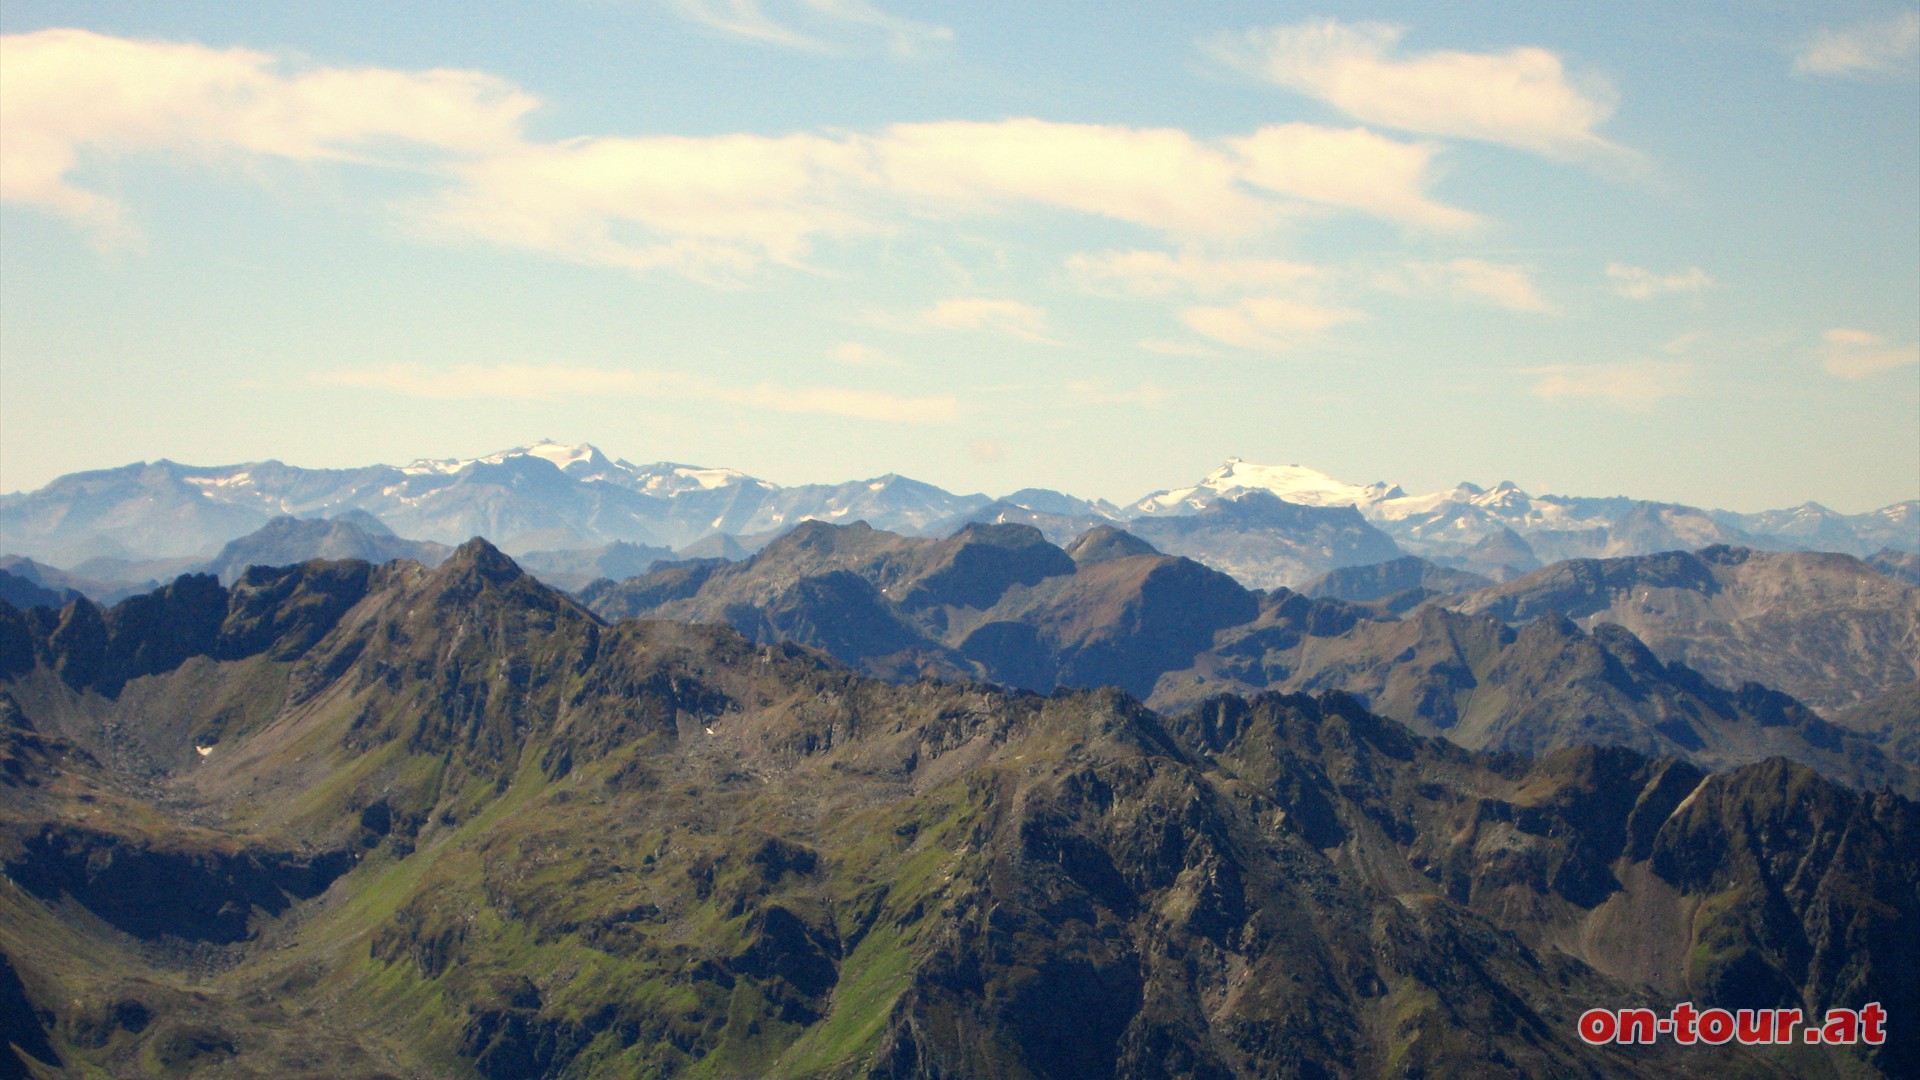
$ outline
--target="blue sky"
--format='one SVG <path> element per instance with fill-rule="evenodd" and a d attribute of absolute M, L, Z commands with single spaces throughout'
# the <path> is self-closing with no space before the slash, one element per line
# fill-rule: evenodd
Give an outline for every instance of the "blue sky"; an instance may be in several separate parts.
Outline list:
<path fill-rule="evenodd" d="M 321 467 L 481 453 L 541 438 L 594 442 L 618 457 L 731 466 L 786 484 L 898 472 L 967 492 L 1043 486 L 1120 500 L 1191 481 L 1230 455 L 1423 489 L 1512 479 L 1533 492 L 1628 494 L 1750 511 L 1814 500 L 1852 512 L 1920 495 L 1920 13 L 1890 4 L 1375 5 L 890 3 L 885 0 L 580 0 L 542 5 L 12 3 L 0 16 L 0 491 L 33 488 L 64 472 L 163 457 L 205 465 L 268 458 Z"/>

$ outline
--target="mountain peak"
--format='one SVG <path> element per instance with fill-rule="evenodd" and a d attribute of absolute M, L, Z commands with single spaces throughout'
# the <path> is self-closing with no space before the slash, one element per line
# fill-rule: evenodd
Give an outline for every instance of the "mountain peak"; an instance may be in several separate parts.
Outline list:
<path fill-rule="evenodd" d="M 523 577 L 524 573 L 515 561 L 503 553 L 482 537 L 476 536 L 461 545 L 442 564 L 436 573 L 450 577 L 476 576 L 496 583 L 505 583 Z"/>
<path fill-rule="evenodd" d="M 1132 507 L 1137 513 L 1154 514 L 1193 512 L 1221 498 L 1249 491 L 1261 491 L 1293 504 L 1320 506 L 1368 505 L 1404 494 L 1398 487 L 1379 482 L 1366 485 L 1349 484 L 1318 470 L 1295 463 L 1271 465 L 1253 464 L 1239 457 L 1232 457 L 1194 486 L 1150 495 Z"/>
<path fill-rule="evenodd" d="M 499 451 L 476 458 L 417 459 L 402 468 L 403 472 L 414 474 L 454 474 L 476 464 L 501 464 L 515 459 L 536 458 L 549 462 L 562 471 L 577 477 L 594 475 L 614 467 L 614 463 L 589 442 L 571 446 L 546 438 L 533 443 Z"/>

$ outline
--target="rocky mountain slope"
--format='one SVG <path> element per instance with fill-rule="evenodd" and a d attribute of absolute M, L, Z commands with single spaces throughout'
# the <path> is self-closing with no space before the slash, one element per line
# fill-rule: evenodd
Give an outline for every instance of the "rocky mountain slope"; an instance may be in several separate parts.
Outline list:
<path fill-rule="evenodd" d="M 0 990 L 14 1054 L 35 1069 L 123 1075 L 1103 1077 L 1616 1076 L 1913 1076 L 1920 1019 L 1920 809 L 1896 795 L 1854 792 L 1780 761 L 1713 775 L 1620 750 L 1573 749 L 1538 759 L 1478 755 L 1412 734 L 1341 695 L 1211 699 L 1169 720 L 1110 690 L 1039 696 L 967 685 L 870 681 L 795 646 L 759 646 L 729 631 L 653 622 L 605 623 L 477 542 L 437 567 L 336 563 L 248 573 L 231 590 L 204 576 L 119 608 L 0 613 Z M 1884 1005 L 1891 1023 L 1884 1048 L 1586 1047 L 1573 1032 L 1581 1010 L 1685 1001 L 1708 1007 Z M 892 552 L 902 595 L 951 598 L 972 580 L 951 567 L 980 558 L 1014 581 L 1052 567 L 1030 544 Z M 1154 558 L 1111 543 L 1095 568 Z M 803 554 L 830 566 L 848 555 L 828 545 Z"/>
<path fill-rule="evenodd" d="M 1031 690 L 1116 685 L 1162 709 L 1183 709 L 1217 693 L 1342 689 L 1402 723 L 1470 747 L 1538 752 L 1594 742 L 1681 757 L 1705 768 L 1724 768 L 1781 754 L 1851 783 L 1920 793 L 1920 758 L 1887 755 L 1885 732 L 1836 729 L 1790 697 L 1746 679 L 1719 686 L 1684 663 L 1663 661 L 1632 635 L 1606 622 L 1584 629 L 1548 607 L 1517 630 L 1495 615 L 1423 607 L 1401 618 L 1334 600 L 1316 600 L 1283 589 L 1258 594 L 1193 561 L 1161 554 L 1139 537 L 1108 527 L 1091 532 L 1063 552 L 1026 525 L 970 526 L 944 541 L 904 537 L 867 528 L 808 523 L 741 564 L 706 562 L 666 567 L 625 583 L 599 582 L 580 596 L 604 618 L 643 617 L 726 625 L 762 643 L 793 642 L 820 649 L 872 675 L 892 679 L 973 677 Z M 1403 563 L 1375 574 L 1381 580 L 1461 580 Z M 1782 610 L 1799 610 L 1790 587 L 1781 597 Z"/>
<path fill-rule="evenodd" d="M 1780 688 L 1819 710 L 1840 710 L 1920 679 L 1920 588 L 1892 579 L 1861 560 L 1838 554 L 1711 547 L 1694 553 L 1675 552 L 1621 559 L 1569 561 L 1451 602 L 1461 612 L 1486 612 L 1515 625 L 1554 611 L 1589 627 L 1609 622 L 1629 629 L 1663 659 L 1683 663 L 1727 687 L 1753 680 Z"/>

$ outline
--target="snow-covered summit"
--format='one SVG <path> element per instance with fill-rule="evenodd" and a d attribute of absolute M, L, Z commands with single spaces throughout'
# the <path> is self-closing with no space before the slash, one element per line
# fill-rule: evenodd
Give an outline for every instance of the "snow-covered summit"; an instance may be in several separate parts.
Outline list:
<path fill-rule="evenodd" d="M 687 492 L 712 490 L 737 485 L 755 485 L 768 490 L 775 490 L 776 486 L 737 470 L 726 468 L 709 468 L 669 462 L 660 462 L 644 466 L 637 466 L 622 460 L 617 464 L 626 471 L 625 485 L 647 494 L 662 497 L 671 497 Z"/>
<path fill-rule="evenodd" d="M 499 451 L 478 458 L 464 459 L 459 458 L 417 459 L 403 467 L 401 471 L 413 475 L 450 475 L 476 464 L 501 464 L 514 458 L 533 457 L 548 461 L 570 475 L 601 472 L 612 467 L 613 463 L 591 444 L 568 445 L 551 440 L 542 440 L 532 444 Z"/>
<path fill-rule="evenodd" d="M 1193 513 L 1224 497 L 1251 490 L 1265 491 L 1285 501 L 1305 505 L 1332 507 L 1352 505 L 1364 508 L 1385 500 L 1405 495 L 1398 487 L 1379 482 L 1363 485 L 1345 483 L 1315 469 L 1297 464 L 1271 465 L 1254 464 L 1234 457 L 1192 487 L 1160 492 L 1145 497 L 1130 508 L 1134 514 L 1157 515 Z"/>

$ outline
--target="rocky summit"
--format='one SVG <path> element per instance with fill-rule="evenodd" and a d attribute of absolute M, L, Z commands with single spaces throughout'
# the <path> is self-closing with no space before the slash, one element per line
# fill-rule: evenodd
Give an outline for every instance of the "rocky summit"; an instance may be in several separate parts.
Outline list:
<path fill-rule="evenodd" d="M 193 578 L 113 607 L 0 609 L 0 1007 L 13 1074 L 122 1076 L 829 1077 L 1915 1076 L 1920 1073 L 1920 809 L 1901 795 L 1847 787 L 1779 758 L 1710 773 L 1624 748 L 1566 747 L 1534 756 L 1477 752 L 1417 734 L 1346 693 L 1218 695 L 1160 713 L 1115 689 L 1014 690 L 961 681 L 882 682 L 795 642 L 759 643 L 725 627 L 601 618 L 477 540 L 439 564 L 334 562 Z M 983 577 L 1042 593 L 1074 572 L 1021 532 L 986 528 L 961 544 L 929 550 L 868 533 L 799 536 L 787 556 L 910 612 L 965 607 Z M 1882 1005 L 1890 1019 L 1883 1047 L 1587 1046 L 1575 1029 L 1583 1010 L 1682 1003 L 1732 1008 Z M 1179 563 L 1109 536 L 1078 567 L 1135 579 Z M 843 565 L 879 550 L 895 575 L 879 588 Z M 856 641 L 867 626 L 818 627 Z"/>

